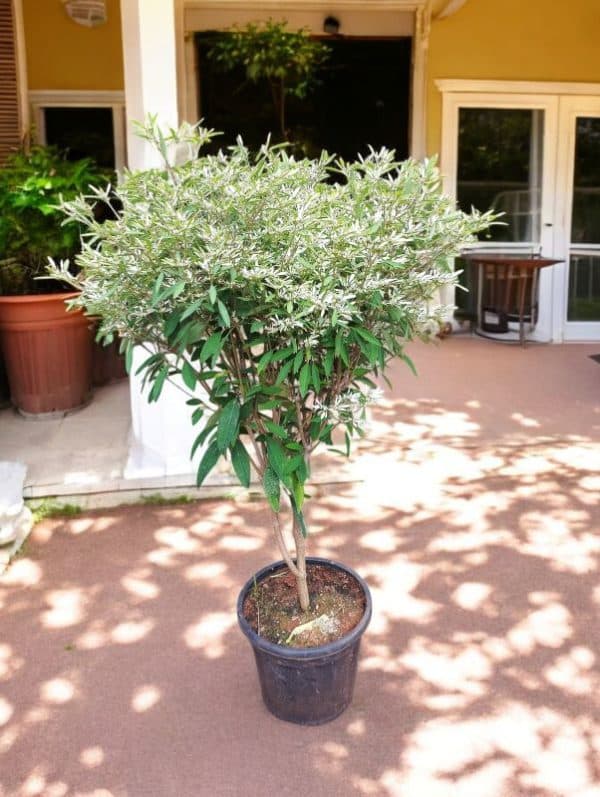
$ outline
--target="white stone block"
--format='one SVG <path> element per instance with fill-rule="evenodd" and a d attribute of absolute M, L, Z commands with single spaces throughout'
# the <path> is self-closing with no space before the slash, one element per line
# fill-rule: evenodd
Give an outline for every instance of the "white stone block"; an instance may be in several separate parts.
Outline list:
<path fill-rule="evenodd" d="M 26 466 L 22 463 L 6 461 L 0 461 L 0 546 L 14 542 L 18 538 L 25 537 L 31 528 L 32 518 L 30 510 L 24 505 L 23 492 L 26 474 Z"/>
<path fill-rule="evenodd" d="M 135 347 L 133 355 L 133 362 L 130 377 L 130 391 L 132 426 L 132 437 L 128 461 L 124 473 L 126 479 L 146 478 L 164 476 L 189 475 L 191 479 L 207 445 L 199 446 L 192 463 L 190 456 L 192 445 L 203 426 L 192 426 L 191 419 L 193 409 L 186 404 L 189 392 L 179 376 L 174 376 L 165 382 L 161 396 L 157 402 L 148 403 L 147 398 L 150 386 L 142 387 L 143 374 L 135 374 L 139 367 L 149 357 L 149 351 L 142 347 Z"/>

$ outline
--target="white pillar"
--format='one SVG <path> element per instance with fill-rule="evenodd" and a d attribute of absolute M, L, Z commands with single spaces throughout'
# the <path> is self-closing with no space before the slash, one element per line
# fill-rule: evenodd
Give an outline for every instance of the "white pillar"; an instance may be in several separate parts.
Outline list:
<path fill-rule="evenodd" d="M 158 156 L 150 146 L 135 135 L 132 122 L 143 121 L 148 114 L 157 114 L 160 124 L 177 128 L 179 119 L 178 110 L 176 20 L 174 0 L 122 0 L 121 7 L 126 109 L 128 165 L 132 169 L 141 169 L 156 165 L 160 162 Z"/>
<path fill-rule="evenodd" d="M 160 157 L 148 143 L 137 137 L 132 122 L 144 120 L 148 114 L 156 114 L 162 127 L 177 127 L 179 123 L 177 68 L 177 35 L 182 33 L 176 12 L 176 0 L 122 0 L 121 5 L 126 107 L 128 167 L 133 170 L 143 169 L 161 165 Z M 199 433 L 190 424 L 190 408 L 185 405 L 185 396 L 173 386 L 167 384 L 158 402 L 149 405 L 142 390 L 141 375 L 135 376 L 136 367 L 147 357 L 147 352 L 140 348 L 135 354 L 130 381 L 130 394 L 133 436 L 125 477 L 131 479 L 168 476 L 192 471 L 189 455 L 193 435 Z"/>

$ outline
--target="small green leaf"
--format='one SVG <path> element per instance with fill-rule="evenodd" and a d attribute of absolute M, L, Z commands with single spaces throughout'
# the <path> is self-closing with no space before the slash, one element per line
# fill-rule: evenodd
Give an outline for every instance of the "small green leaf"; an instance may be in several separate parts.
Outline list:
<path fill-rule="evenodd" d="M 313 361 L 311 368 L 312 383 L 314 386 L 316 393 L 319 393 L 321 388 L 321 383 L 318 368 Z"/>
<path fill-rule="evenodd" d="M 416 377 L 417 375 L 417 371 L 413 361 L 412 360 L 409 356 L 404 353 L 400 353 L 400 358 L 407 364 L 409 368 Z"/>
<path fill-rule="evenodd" d="M 280 425 L 268 419 L 264 419 L 264 423 L 267 429 L 275 436 L 283 440 L 287 439 L 288 434 L 286 430 Z"/>
<path fill-rule="evenodd" d="M 304 350 L 300 349 L 297 353 L 294 358 L 293 363 L 293 367 L 294 373 L 297 373 L 303 360 L 305 355 Z"/>
<path fill-rule="evenodd" d="M 286 469 L 287 459 L 284 449 L 278 441 L 271 438 L 267 438 L 266 442 L 268 457 L 268 462 L 270 467 L 277 475 L 280 480 L 285 482 L 287 479 L 287 473 Z"/>
<path fill-rule="evenodd" d="M 199 358 L 201 362 L 204 362 L 218 353 L 222 347 L 222 338 L 220 333 L 215 332 L 207 339 L 201 349 Z"/>
<path fill-rule="evenodd" d="M 184 383 L 190 390 L 194 390 L 196 384 L 197 378 L 196 371 L 187 360 L 185 360 L 181 372 L 182 378 Z"/>
<path fill-rule="evenodd" d="M 356 327 L 354 330 L 358 335 L 368 342 L 376 345 L 380 345 L 379 340 L 371 333 L 367 330 L 361 327 Z"/>
<path fill-rule="evenodd" d="M 219 419 L 217 431 L 217 444 L 220 452 L 224 452 L 234 441 L 238 433 L 238 427 L 240 411 L 240 406 L 236 398 L 224 405 Z"/>
<path fill-rule="evenodd" d="M 213 431 L 218 421 L 220 411 L 218 411 L 209 417 L 204 427 L 197 437 L 199 444 L 203 444 Z"/>
<path fill-rule="evenodd" d="M 302 536 L 306 539 L 308 535 L 308 532 L 303 514 L 300 508 L 302 504 L 301 502 L 299 506 L 296 499 L 295 494 L 290 497 L 293 511 L 296 522 L 300 529 Z M 302 490 L 302 501 L 304 495 Z"/>
<path fill-rule="evenodd" d="M 151 389 L 148 395 L 148 402 L 151 403 L 157 401 L 161 394 L 163 387 L 168 375 L 168 365 L 163 365 L 158 372 L 157 376 L 154 378 Z"/>
<path fill-rule="evenodd" d="M 197 473 L 196 482 L 199 487 L 206 477 L 215 466 L 220 456 L 220 453 L 216 440 L 213 440 L 205 452 L 199 465 Z"/>
<path fill-rule="evenodd" d="M 172 285 L 161 291 L 156 298 L 154 303 L 157 304 L 170 297 L 176 298 L 182 293 L 186 286 L 185 281 L 180 281 Z"/>
<path fill-rule="evenodd" d="M 177 327 L 181 320 L 181 315 L 179 312 L 175 312 L 168 316 L 163 326 L 165 337 L 170 338 Z"/>
<path fill-rule="evenodd" d="M 319 434 L 318 439 L 328 444 L 328 445 L 332 445 L 331 434 L 334 428 L 334 424 L 327 424 Z"/>
<path fill-rule="evenodd" d="M 131 374 L 133 363 L 133 344 L 127 342 L 125 350 L 125 365 L 127 373 Z"/>
<path fill-rule="evenodd" d="M 284 364 L 280 370 L 275 383 L 277 385 L 281 384 L 285 380 L 289 374 L 293 366 L 293 361 L 289 360 Z"/>
<path fill-rule="evenodd" d="M 308 392 L 310 384 L 311 374 L 311 369 L 309 363 L 305 363 L 302 367 L 300 371 L 299 380 L 300 392 L 302 397 L 304 398 Z"/>
<path fill-rule="evenodd" d="M 307 463 L 305 458 L 303 456 L 303 462 L 299 464 L 299 465 L 296 471 L 296 477 L 301 483 L 305 483 L 308 479 L 310 475 L 310 469 Z"/>
<path fill-rule="evenodd" d="M 204 441 L 205 437 L 204 430 L 199 433 L 195 439 L 190 452 L 190 458 L 192 461 L 198 449 Z"/>
<path fill-rule="evenodd" d="M 182 321 L 189 317 L 197 311 L 200 307 L 203 301 L 204 300 L 200 299 L 195 301 L 186 308 L 181 314 L 180 320 Z"/>
<path fill-rule="evenodd" d="M 272 360 L 274 362 L 285 359 L 295 352 L 293 347 L 290 346 L 283 349 L 273 353 Z"/>
<path fill-rule="evenodd" d="M 260 375 L 271 361 L 273 357 L 273 351 L 265 351 L 261 356 L 257 364 L 257 374 Z"/>
<path fill-rule="evenodd" d="M 301 509 L 303 505 L 305 497 L 305 490 L 304 481 L 302 481 L 298 478 L 295 478 L 293 486 L 293 497 L 296 503 L 297 508 Z"/>
<path fill-rule="evenodd" d="M 339 357 L 343 362 L 347 366 L 349 366 L 349 361 L 347 349 L 346 344 L 340 331 L 335 337 L 335 356 Z"/>
<path fill-rule="evenodd" d="M 161 353 L 155 353 L 146 359 L 137 369 L 135 373 L 136 376 L 140 374 L 144 371 L 150 369 L 154 365 L 162 361 L 164 355 Z"/>
<path fill-rule="evenodd" d="M 271 400 L 259 401 L 258 406 L 259 410 L 268 410 L 276 408 L 280 408 L 282 403 L 280 399 L 269 399 Z"/>
<path fill-rule="evenodd" d="M 245 487 L 250 487 L 251 468 L 251 464 L 249 456 L 242 442 L 238 439 L 235 443 L 231 451 L 232 464 L 235 472 L 241 484 Z"/>
<path fill-rule="evenodd" d="M 265 472 L 263 479 L 263 487 L 268 501 L 274 512 L 278 512 L 280 507 L 280 482 L 278 476 L 272 468 L 268 467 Z"/>
<path fill-rule="evenodd" d="M 230 327 L 231 323 L 229 312 L 223 303 L 219 298 L 217 301 L 218 312 L 225 327 Z"/>
<path fill-rule="evenodd" d="M 161 272 L 158 277 L 154 285 L 151 300 L 152 305 L 156 304 L 157 299 L 161 289 L 164 278 L 164 274 L 165 273 Z"/>
<path fill-rule="evenodd" d="M 301 466 L 304 461 L 304 457 L 302 454 L 298 454 L 286 460 L 285 467 L 285 473 L 290 474 L 297 470 Z"/>
<path fill-rule="evenodd" d="M 214 305 L 217 299 L 217 293 L 216 289 L 212 284 L 209 288 L 208 295 L 209 293 L 209 299 L 212 305 Z"/>

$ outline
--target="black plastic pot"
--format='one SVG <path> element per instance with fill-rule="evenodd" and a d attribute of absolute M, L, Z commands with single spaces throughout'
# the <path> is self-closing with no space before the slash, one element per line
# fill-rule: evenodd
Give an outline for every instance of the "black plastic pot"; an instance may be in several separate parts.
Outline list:
<path fill-rule="evenodd" d="M 352 700 L 361 638 L 371 618 L 372 603 L 368 585 L 358 574 L 348 567 L 324 558 L 308 557 L 307 563 L 322 564 L 349 574 L 360 584 L 365 596 L 365 610 L 362 618 L 349 634 L 340 639 L 322 646 L 307 648 L 293 648 L 275 644 L 258 635 L 250 626 L 243 614 L 243 607 L 246 596 L 255 584 L 286 565 L 282 560 L 264 568 L 246 583 L 239 596 L 237 606 L 238 621 L 243 632 L 249 640 L 254 652 L 264 702 L 269 711 L 281 720 L 306 725 L 319 725 L 333 720 L 347 708 Z"/>

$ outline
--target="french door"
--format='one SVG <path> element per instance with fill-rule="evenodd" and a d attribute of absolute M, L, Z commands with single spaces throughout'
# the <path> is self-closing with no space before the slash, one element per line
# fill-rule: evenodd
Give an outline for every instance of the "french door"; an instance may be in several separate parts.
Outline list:
<path fill-rule="evenodd" d="M 539 93 L 477 91 L 477 82 L 456 81 L 448 93 L 444 92 L 442 162 L 446 190 L 456 197 L 459 205 L 466 210 L 473 206 L 481 210 L 493 209 L 502 214 L 502 224 L 492 229 L 478 244 L 483 249 L 538 253 L 562 261 L 558 265 L 542 270 L 539 288 L 539 317 L 534 337 L 543 341 L 600 340 L 600 96 L 549 93 L 550 86 L 539 84 Z"/>
<path fill-rule="evenodd" d="M 554 314 L 555 322 L 554 338 L 568 340 L 600 340 L 600 97 L 561 97 L 558 139 L 555 248 L 556 255 L 564 261 L 555 271 L 556 284 Z"/>

